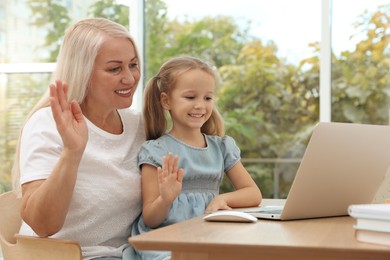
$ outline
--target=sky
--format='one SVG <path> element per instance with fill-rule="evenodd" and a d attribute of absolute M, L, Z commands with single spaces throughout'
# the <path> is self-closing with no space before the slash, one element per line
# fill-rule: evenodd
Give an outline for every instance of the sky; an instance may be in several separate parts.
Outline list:
<path fill-rule="evenodd" d="M 239 24 L 244 23 L 249 19 L 252 25 L 252 34 L 257 36 L 265 42 L 272 39 L 277 45 L 279 49 L 278 54 L 283 57 L 292 62 L 302 60 L 303 58 L 311 56 L 311 50 L 307 47 L 309 43 L 316 42 L 321 40 L 321 0 L 242 0 L 238 1 L 228 0 L 165 0 L 168 7 L 168 16 L 171 18 L 183 19 L 184 17 L 198 19 L 205 16 L 214 16 L 221 14 L 232 16 Z M 354 31 L 353 27 L 353 23 L 359 15 L 363 13 L 366 9 L 373 10 L 380 5 L 389 4 L 389 0 L 333 0 L 333 10 L 332 45 L 333 51 L 337 54 L 344 50 L 353 50 L 356 42 L 351 42 L 349 38 Z"/>

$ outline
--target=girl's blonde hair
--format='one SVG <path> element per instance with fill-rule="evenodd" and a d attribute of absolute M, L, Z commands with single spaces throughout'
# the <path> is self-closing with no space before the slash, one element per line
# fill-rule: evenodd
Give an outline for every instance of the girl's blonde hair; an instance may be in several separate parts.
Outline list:
<path fill-rule="evenodd" d="M 213 76 L 217 83 L 217 77 L 213 68 L 205 62 L 196 58 L 188 56 L 181 56 L 179 57 L 175 57 L 167 61 L 162 65 L 158 74 L 148 81 L 147 85 L 144 92 L 144 100 L 143 113 L 146 139 L 149 140 L 158 138 L 168 131 L 168 113 L 166 113 L 160 102 L 160 95 L 164 92 L 168 94 L 173 90 L 176 84 L 178 77 L 184 73 L 191 70 L 201 70 Z M 201 130 L 204 134 L 223 136 L 224 134 L 224 124 L 223 119 L 215 105 L 214 107 L 211 116 L 202 127 Z"/>
<path fill-rule="evenodd" d="M 127 29 L 123 26 L 119 24 L 103 18 L 88 18 L 79 21 L 71 26 L 66 30 L 62 45 L 57 59 L 56 68 L 52 76 L 54 80 L 60 80 L 68 84 L 68 101 L 75 100 L 80 104 L 83 102 L 87 94 L 91 76 L 96 58 L 104 42 L 109 38 L 123 38 L 127 39 L 131 42 L 138 58 L 138 52 L 134 41 Z M 12 173 L 13 189 L 20 194 L 20 176 L 19 161 L 21 129 L 18 142 L 16 149 L 15 158 Z M 50 105 L 49 96 L 49 88 L 27 116 L 27 121 L 37 110 Z"/>

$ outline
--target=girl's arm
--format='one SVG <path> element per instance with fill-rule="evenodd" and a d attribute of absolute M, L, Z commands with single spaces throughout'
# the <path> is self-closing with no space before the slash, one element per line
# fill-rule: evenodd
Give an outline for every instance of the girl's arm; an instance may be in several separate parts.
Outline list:
<path fill-rule="evenodd" d="M 152 228 L 158 227 L 166 218 L 172 203 L 181 192 L 184 170 L 178 168 L 178 156 L 173 157 L 170 152 L 167 157 L 163 156 L 163 166 L 157 168 L 147 164 L 142 165 L 142 192 L 143 208 L 142 212 L 145 225 L 146 225 Z"/>
<path fill-rule="evenodd" d="M 70 204 L 77 176 L 78 167 L 82 157 L 88 138 L 88 129 L 84 120 L 80 107 L 75 101 L 68 103 L 67 98 L 67 85 L 57 80 L 56 83 L 50 85 L 50 102 L 53 115 L 59 133 L 62 139 L 64 146 L 60 157 L 49 177 L 45 180 L 33 181 L 22 185 L 23 196 L 22 197 L 21 214 L 22 218 L 35 232 L 39 237 L 46 237 L 57 233 L 63 226 Z"/>
<path fill-rule="evenodd" d="M 257 206 L 261 203 L 262 195 L 258 187 L 245 168 L 240 161 L 226 173 L 233 186 L 235 191 L 230 192 L 218 195 L 212 200 L 206 209 L 206 214 L 217 210 L 224 209 L 229 209 L 239 207 L 248 207 Z"/>

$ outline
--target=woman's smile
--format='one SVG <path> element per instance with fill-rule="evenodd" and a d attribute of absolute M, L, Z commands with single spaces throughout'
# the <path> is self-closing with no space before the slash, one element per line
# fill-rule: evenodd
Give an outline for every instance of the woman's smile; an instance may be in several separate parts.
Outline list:
<path fill-rule="evenodd" d="M 132 93 L 132 88 L 128 88 L 128 89 L 115 90 L 115 93 L 119 94 L 119 95 L 127 97 L 131 95 Z"/>

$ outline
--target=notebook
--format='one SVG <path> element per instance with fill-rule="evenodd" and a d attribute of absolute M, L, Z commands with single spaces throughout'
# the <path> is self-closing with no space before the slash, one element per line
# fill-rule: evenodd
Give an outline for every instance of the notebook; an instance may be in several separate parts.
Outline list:
<path fill-rule="evenodd" d="M 249 208 L 234 209 L 246 212 L 258 218 L 289 220 L 338 216 L 348 215 L 348 206 L 352 204 L 360 204 L 371 203 L 379 186 L 384 179 L 390 163 L 390 126 L 346 123 L 329 123 L 321 122 L 316 125 L 306 149 L 287 197 L 282 206 L 265 206 Z"/>

